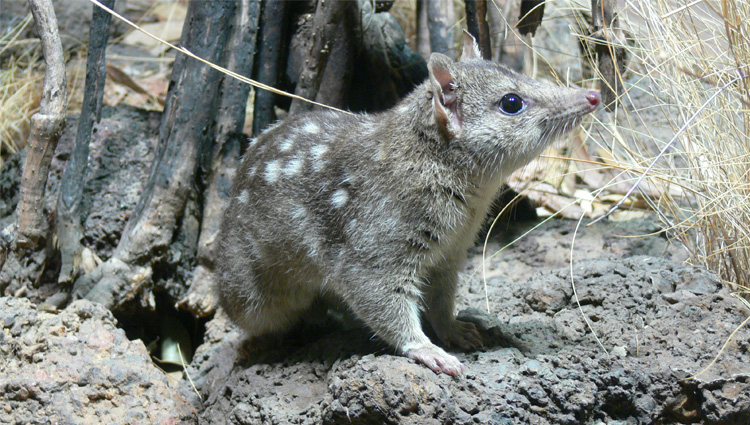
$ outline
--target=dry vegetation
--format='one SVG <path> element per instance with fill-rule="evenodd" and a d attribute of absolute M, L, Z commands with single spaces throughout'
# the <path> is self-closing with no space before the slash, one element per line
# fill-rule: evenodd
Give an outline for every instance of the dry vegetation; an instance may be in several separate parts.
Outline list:
<path fill-rule="evenodd" d="M 3 159 L 23 148 L 28 134 L 30 117 L 38 107 L 41 95 L 40 91 L 43 74 L 36 70 L 40 59 L 37 54 L 26 51 L 17 57 L 11 56 L 0 68 L 0 167 L 3 163 Z M 6 51 L 24 41 L 17 38 L 26 26 L 34 24 L 30 15 L 13 28 L 0 37 L 0 57 Z"/>
<path fill-rule="evenodd" d="M 656 212 L 670 237 L 686 248 L 693 263 L 706 265 L 741 292 L 747 292 L 750 283 L 750 76 L 750 0 L 683 1 L 673 0 L 621 0 L 620 21 L 629 36 L 627 48 L 629 59 L 621 76 L 624 88 L 621 106 L 614 113 L 597 115 L 566 147 L 553 149 L 538 162 L 515 174 L 511 186 L 523 190 L 544 206 L 540 211 L 572 218 L 601 216 L 620 200 L 624 202 L 610 218 L 625 219 L 639 215 L 638 209 L 647 208 Z M 575 37 L 587 33 L 589 0 L 567 0 L 547 4 L 543 23 L 534 39 L 520 38 L 526 46 L 526 72 L 532 75 L 555 79 L 564 84 L 594 85 L 595 76 L 581 59 Z M 637 181 L 637 190 L 626 199 L 622 198 Z M 501 9 L 506 0 L 490 0 Z"/>
<path fill-rule="evenodd" d="M 747 290 L 750 280 L 750 120 L 750 0 L 728 0 L 685 3 L 672 0 L 628 1 L 624 13 L 634 43 L 627 48 L 633 59 L 630 80 L 635 82 L 623 96 L 632 97 L 635 90 L 649 91 L 651 104 L 631 102 L 636 108 L 620 110 L 619 126 L 630 126 L 630 141 L 616 127 L 613 132 L 612 157 L 618 159 L 620 165 L 631 170 L 630 177 L 638 177 L 653 163 L 645 178 L 647 193 L 641 193 L 664 222 L 670 235 L 684 244 L 694 261 L 716 271 L 726 281 Z M 670 129 L 670 138 L 660 137 L 663 133 L 649 131 L 652 123 L 641 117 L 645 113 L 661 116 L 660 122 Z"/>
<path fill-rule="evenodd" d="M 34 37 L 34 20 L 29 12 L 12 27 L 0 32 L 0 168 L 5 159 L 25 147 L 28 134 L 30 117 L 38 110 L 44 75 L 44 64 L 38 39 Z M 123 58 L 115 54 L 109 56 L 108 64 L 113 69 L 108 76 L 104 103 L 109 106 L 114 106 L 122 103 L 150 110 L 161 109 L 159 101 L 166 93 L 173 54 L 165 55 L 168 47 L 158 46 L 149 38 L 131 31 L 127 35 L 110 41 L 149 50 L 149 55 Z M 128 4 L 130 12 L 147 22 L 144 27 L 171 41 L 178 41 L 187 7 L 185 3 L 172 0 L 161 0 L 154 2 L 147 0 L 134 0 Z M 86 48 L 74 43 L 75 49 L 66 51 L 68 84 L 68 112 L 74 114 L 80 111 L 84 92 L 86 57 Z M 163 64 L 158 71 L 143 71 L 142 63 L 155 62 Z M 128 66 L 123 64 L 131 63 L 135 66 Z"/>

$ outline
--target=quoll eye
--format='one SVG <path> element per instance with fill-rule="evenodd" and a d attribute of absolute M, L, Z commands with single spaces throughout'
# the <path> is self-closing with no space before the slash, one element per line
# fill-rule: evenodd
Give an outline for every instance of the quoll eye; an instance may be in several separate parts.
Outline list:
<path fill-rule="evenodd" d="M 523 99 L 519 96 L 515 94 L 510 93 L 505 95 L 504 95 L 500 101 L 500 109 L 505 113 L 511 115 L 517 114 L 522 111 L 524 107 L 524 103 Z"/>

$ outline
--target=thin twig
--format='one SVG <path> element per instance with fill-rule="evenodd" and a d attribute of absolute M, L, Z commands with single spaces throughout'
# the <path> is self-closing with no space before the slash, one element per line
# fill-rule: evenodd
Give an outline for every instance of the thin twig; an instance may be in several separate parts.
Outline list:
<path fill-rule="evenodd" d="M 707 371 L 718 361 L 718 359 L 724 351 L 729 342 L 733 340 L 734 335 L 750 321 L 750 316 L 749 316 L 732 332 L 724 343 L 712 362 L 711 362 L 702 370 L 696 374 L 692 376 L 682 379 L 681 381 L 693 380 Z"/>

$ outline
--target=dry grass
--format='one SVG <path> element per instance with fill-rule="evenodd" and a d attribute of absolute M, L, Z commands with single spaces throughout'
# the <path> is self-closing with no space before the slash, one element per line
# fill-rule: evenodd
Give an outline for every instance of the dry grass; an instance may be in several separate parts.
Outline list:
<path fill-rule="evenodd" d="M 667 226 L 670 234 L 687 248 L 694 262 L 705 265 L 719 274 L 725 281 L 750 287 L 750 126 L 750 9 L 749 0 L 729 0 L 691 3 L 687 8 L 672 0 L 630 0 L 625 13 L 634 42 L 628 51 L 635 59 L 634 80 L 650 83 L 652 104 L 620 111 L 625 121 L 643 127 L 643 131 L 629 141 L 615 138 L 613 155 L 635 171 L 633 177 L 644 171 L 644 166 L 654 164 L 644 180 L 657 192 L 645 197 Z M 667 140 L 649 132 L 651 123 L 641 117 L 647 110 L 655 111 L 669 127 L 673 136 Z M 625 105 L 636 90 L 649 90 L 645 84 L 638 84 L 625 93 Z"/>
<path fill-rule="evenodd" d="M 11 58 L 0 73 L 0 167 L 7 156 L 15 153 L 24 147 L 28 136 L 30 116 L 38 109 L 40 99 L 40 92 L 43 75 L 35 70 L 34 66 L 19 67 L 16 59 Z"/>
<path fill-rule="evenodd" d="M 531 190 L 541 202 L 550 202 L 546 190 L 562 201 L 548 209 L 559 212 L 561 204 L 575 205 L 567 216 L 598 216 L 617 201 L 643 176 L 637 190 L 619 212 L 638 206 L 648 206 L 659 215 L 669 236 L 685 247 L 694 263 L 704 265 L 746 292 L 750 285 L 750 96 L 750 0 L 683 1 L 679 0 L 629 0 L 621 2 L 620 20 L 632 40 L 626 47 L 630 59 L 622 76 L 625 88 L 621 107 L 613 114 L 598 113 L 596 122 L 575 136 L 579 139 L 566 161 L 542 158 L 543 167 L 556 175 L 536 176 Z M 591 87 L 593 75 L 582 63 L 574 33 L 587 34 L 589 0 L 568 0 L 548 3 L 543 23 L 533 40 L 521 39 L 534 61 L 526 60 L 529 75 L 559 80 Z M 521 180 L 536 172 L 526 169 L 515 176 Z"/>
<path fill-rule="evenodd" d="M 27 45 L 27 40 L 20 39 L 20 35 L 28 25 L 34 25 L 30 14 L 16 26 L 0 37 L 0 58 L 7 52 L 18 52 L 20 56 L 13 55 L 6 59 L 0 68 L 0 167 L 7 156 L 15 153 L 24 147 L 28 134 L 30 117 L 37 110 L 40 99 L 40 89 L 43 75 L 35 70 L 40 58 L 29 49 L 17 47 Z"/>
<path fill-rule="evenodd" d="M 747 291 L 750 284 L 750 106 L 750 0 L 720 0 L 696 2 L 672 0 L 627 0 L 620 12 L 621 22 L 631 39 L 627 48 L 630 59 L 622 76 L 624 90 L 621 107 L 613 114 L 597 114 L 599 122 L 583 131 L 587 156 L 574 158 L 563 172 L 577 175 L 596 200 L 605 201 L 580 213 L 591 217 L 600 214 L 603 206 L 610 206 L 638 181 L 638 189 L 626 205 L 648 205 L 664 223 L 667 234 L 686 248 L 692 261 L 716 272 L 727 282 Z M 584 15 L 589 1 L 567 0 L 548 7 L 542 27 L 533 42 L 536 60 L 548 66 L 561 82 L 570 81 L 585 85 L 592 83 L 585 69 L 576 69 L 575 60 L 564 60 L 574 55 L 570 40 L 560 43 L 569 26 L 580 34 L 586 33 Z M 564 188 L 564 184 L 542 183 L 583 203 L 577 194 L 583 189 Z M 609 176 L 598 184 L 591 184 L 591 169 Z M 567 24 L 554 23 L 553 12 L 566 18 Z M 583 167 L 588 159 L 605 166 Z M 571 179 L 559 176 L 547 177 L 547 181 Z"/>
<path fill-rule="evenodd" d="M 28 28 L 34 26 L 33 17 L 29 14 L 14 27 L 10 28 L 0 36 L 0 110 L 0 168 L 4 159 L 24 148 L 28 137 L 30 117 L 38 111 L 44 75 L 44 64 L 38 39 L 26 36 Z M 74 51 L 67 51 L 68 104 L 67 113 L 72 114 L 80 112 L 84 91 L 86 59 L 86 48 L 80 48 Z M 166 14 L 170 20 L 184 19 L 185 4 L 164 0 L 155 3 L 144 0 L 135 0 L 130 8 L 142 8 L 144 18 L 154 15 L 159 19 Z M 133 91 L 125 88 L 116 93 L 119 97 L 111 96 L 105 99 L 105 103 L 110 104 L 125 103 L 151 109 L 161 108 L 155 100 L 156 107 L 146 104 L 150 98 L 146 96 L 133 95 L 134 99 L 126 98 Z M 159 89 L 167 87 L 169 76 L 167 70 L 161 75 L 148 79 L 140 78 L 139 82 L 146 85 L 150 91 L 159 94 Z M 111 77 L 107 80 L 108 95 L 113 94 L 112 86 L 121 87 L 113 82 Z"/>

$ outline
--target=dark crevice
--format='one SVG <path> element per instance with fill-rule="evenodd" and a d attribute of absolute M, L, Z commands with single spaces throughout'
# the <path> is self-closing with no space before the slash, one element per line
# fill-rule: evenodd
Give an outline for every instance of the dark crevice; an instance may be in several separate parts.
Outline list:
<path fill-rule="evenodd" d="M 202 318 L 195 318 L 188 312 L 176 309 L 174 300 L 162 293 L 155 293 L 155 310 L 146 309 L 142 307 L 138 309 L 134 308 L 126 309 L 130 312 L 116 315 L 119 327 L 123 329 L 130 340 L 140 339 L 146 346 L 153 358 L 160 358 L 166 341 L 180 341 L 180 348 L 187 364 L 191 361 L 194 350 L 203 342 L 206 324 L 212 317 Z M 161 362 L 157 362 L 162 369 L 172 369 Z"/>

